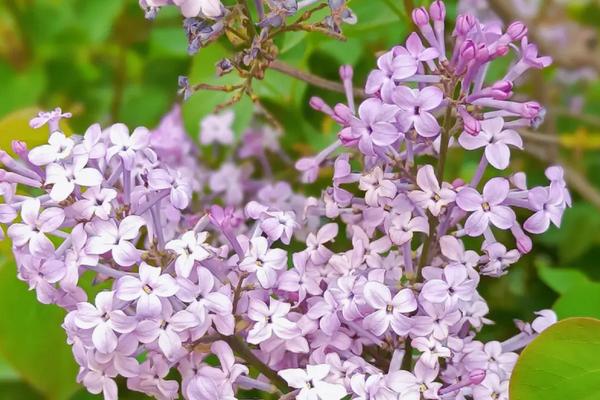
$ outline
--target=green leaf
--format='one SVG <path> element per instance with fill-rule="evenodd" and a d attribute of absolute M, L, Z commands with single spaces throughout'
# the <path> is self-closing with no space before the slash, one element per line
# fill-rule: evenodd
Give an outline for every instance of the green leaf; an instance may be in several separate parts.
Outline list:
<path fill-rule="evenodd" d="M 576 269 L 556 268 L 548 266 L 544 263 L 540 262 L 538 264 L 538 275 L 542 281 L 556 292 L 560 294 L 564 294 L 570 289 L 575 286 L 589 282 L 589 278 L 582 272 Z"/>
<path fill-rule="evenodd" d="M 19 379 L 19 375 L 18 374 L 4 359 L 0 358 L 0 382 L 17 380 Z"/>
<path fill-rule="evenodd" d="M 120 0 L 79 0 L 77 7 L 77 17 L 78 25 L 87 35 L 91 41 L 97 43 L 107 39 L 111 31 L 113 23 L 123 8 L 124 3 Z"/>
<path fill-rule="evenodd" d="M 44 398 L 41 394 L 37 392 L 24 382 L 13 381 L 5 382 L 0 382 L 0 398 L 4 400 L 14 399 L 33 400 L 44 400 Z"/>
<path fill-rule="evenodd" d="M 567 290 L 555 303 L 553 308 L 560 318 L 580 316 L 600 318 L 600 283 L 585 281 L 574 285 Z"/>
<path fill-rule="evenodd" d="M 26 285 L 16 279 L 16 268 L 14 262 L 4 258 L 0 264 L 0 291 L 2 298 L 0 305 L 0 354 L 23 379 L 45 396 L 48 400 L 60 400 L 69 398 L 78 388 L 76 381 L 77 368 L 70 349 L 66 342 L 66 335 L 61 327 L 64 317 L 64 311 L 55 306 L 49 306 L 38 303 L 34 293 L 26 291 Z M 3 246 L 2 254 L 7 255 L 7 249 Z M 32 398 L 30 397 L 8 397 L 12 398 Z"/>
<path fill-rule="evenodd" d="M 20 108 L 35 105 L 47 84 L 47 79 L 44 74 L 43 69 L 39 66 L 32 66 L 25 70 L 17 72 L 12 69 L 12 67 L 0 61 L 0 81 L 2 84 L 2 96 L 0 96 L 0 116 Z"/>
<path fill-rule="evenodd" d="M 302 31 L 298 32 L 285 32 L 283 39 L 283 44 L 280 48 L 280 54 L 284 54 L 295 48 L 298 45 L 305 41 L 308 34 L 306 31 Z"/>
<path fill-rule="evenodd" d="M 188 57 L 187 46 L 187 41 L 184 32 L 181 27 L 159 27 L 151 31 L 149 40 L 150 54 L 154 56 Z"/>
<path fill-rule="evenodd" d="M 512 374 L 509 391 L 511 400 L 590 400 L 597 399 L 600 392 L 600 320 L 588 318 L 573 318 L 558 322 L 544 331 L 530 344 L 525 349 L 519 358 Z"/>
<path fill-rule="evenodd" d="M 570 209 L 565 212 L 564 219 L 560 231 L 560 242 L 558 248 L 561 261 L 564 264 L 571 262 L 583 255 L 599 240 L 598 232 L 600 231 L 600 214 L 594 206 L 586 203 L 577 203 Z"/>

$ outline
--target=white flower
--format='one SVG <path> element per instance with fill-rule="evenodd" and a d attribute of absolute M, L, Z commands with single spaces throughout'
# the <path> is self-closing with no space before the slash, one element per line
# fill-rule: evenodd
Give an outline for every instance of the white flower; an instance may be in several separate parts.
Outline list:
<path fill-rule="evenodd" d="M 347 393 L 343 385 L 338 384 L 334 384 L 324 381 L 330 370 L 330 366 L 326 364 L 320 364 L 318 365 L 307 365 L 306 370 L 300 369 L 289 369 L 283 370 L 278 373 L 290 386 L 297 389 L 301 389 L 296 398 L 299 400 L 341 400 Z"/>
<path fill-rule="evenodd" d="M 94 221 L 90 227 L 90 238 L 86 247 L 86 252 L 90 254 L 100 255 L 109 252 L 111 252 L 115 262 L 122 266 L 130 266 L 140 260 L 140 252 L 130 241 L 136 238 L 142 225 L 146 225 L 144 219 L 138 216 L 133 215 L 127 217 L 121 221 L 118 228 L 113 220 L 104 221 L 100 220 Z"/>
<path fill-rule="evenodd" d="M 50 196 L 54 201 L 59 202 L 65 200 L 73 191 L 76 185 L 87 187 L 97 186 L 101 184 L 103 179 L 102 174 L 97 170 L 93 168 L 85 168 L 85 163 L 80 161 L 73 164 L 66 165 L 62 165 L 54 163 L 47 166 L 46 173 L 46 184 L 54 184 L 50 192 Z"/>
<path fill-rule="evenodd" d="M 129 129 L 124 124 L 118 123 L 113 125 L 109 129 L 109 134 L 110 140 L 113 145 L 107 150 L 107 160 L 111 160 L 115 155 L 119 155 L 123 161 L 125 169 L 131 170 L 134 164 L 136 152 L 145 149 L 148 145 L 150 141 L 150 135 L 148 130 L 143 127 L 139 127 L 134 130 L 131 136 L 129 134 Z"/>
<path fill-rule="evenodd" d="M 206 246 L 205 242 L 209 233 L 203 232 L 197 234 L 193 231 L 188 231 L 179 239 L 172 240 L 166 244 L 165 248 L 174 251 L 178 256 L 175 262 L 175 268 L 177 275 L 185 278 L 189 277 L 195 262 L 207 259 L 210 255 L 205 246 Z"/>
<path fill-rule="evenodd" d="M 39 166 L 45 165 L 65 159 L 70 156 L 74 146 L 74 143 L 72 139 L 68 138 L 60 131 L 55 131 L 49 136 L 48 144 L 39 146 L 31 150 L 28 155 L 29 161 L 33 164 Z"/>

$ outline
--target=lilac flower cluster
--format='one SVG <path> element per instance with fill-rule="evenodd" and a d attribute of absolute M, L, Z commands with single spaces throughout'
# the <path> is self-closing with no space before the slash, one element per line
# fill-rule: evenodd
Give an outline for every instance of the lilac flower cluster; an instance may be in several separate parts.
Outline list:
<path fill-rule="evenodd" d="M 429 9 L 415 9 L 412 17 L 419 31 L 378 59 L 378 67 L 369 75 L 365 90 L 369 97 L 355 109 L 351 68 L 344 66 L 340 71 L 349 101 L 331 107 L 317 97 L 310 102 L 341 125 L 339 139 L 316 156 L 297 161 L 304 182 L 313 182 L 325 166 L 333 165 L 332 183 L 318 199 L 295 194 L 288 183 L 274 181 L 268 155 L 287 161 L 272 130 L 256 128 L 247 131 L 237 149 L 215 171 L 198 159 L 199 151 L 185 136 L 178 107 L 153 131 L 116 124 L 104 129 L 95 124 L 82 135 L 65 136 L 58 121 L 67 116 L 58 109 L 31 120 L 36 127 L 48 123 L 51 133 L 47 144 L 30 150 L 20 141 L 12 144 L 16 159 L 2 151 L 0 222 L 7 225 L 20 276 L 44 303 L 55 303 L 69 311 L 63 325 L 80 368 L 78 379 L 93 393 L 103 393 L 106 399 L 117 399 L 117 377 L 123 377 L 129 388 L 160 399 L 236 399 L 239 389 L 255 389 L 301 400 L 379 399 L 508 399 L 508 381 L 519 351 L 557 318 L 551 310 L 540 311 L 532 323 L 518 322 L 519 334 L 504 341 L 481 342 L 475 336 L 489 322 L 487 304 L 477 290 L 481 277 L 500 277 L 532 247 L 530 236 L 557 225 L 571 201 L 559 166 L 547 168 L 548 186 L 529 187 L 524 173 L 502 174 L 509 165 L 511 150 L 524 147 L 516 128 L 537 126 L 545 111 L 538 103 L 512 100 L 514 83 L 528 68 L 543 68 L 551 62 L 528 42 L 524 25 L 514 22 L 504 32 L 480 23 L 469 14 L 459 15 L 453 35 L 455 47 L 447 53 L 444 38 L 445 3 L 436 0 Z M 208 116 L 201 124 L 200 141 L 205 145 L 234 147 L 230 113 Z M 479 167 L 469 182 L 443 176 L 448 153 L 462 150 L 482 153 Z M 518 58 L 499 82 L 484 81 L 491 61 L 515 51 Z M 87 274 L 102 288 L 91 297 L 82 288 Z M 516 218 L 515 208 L 529 215 L 522 225 Z M 463 239 L 467 237 L 478 247 L 468 250 Z"/>

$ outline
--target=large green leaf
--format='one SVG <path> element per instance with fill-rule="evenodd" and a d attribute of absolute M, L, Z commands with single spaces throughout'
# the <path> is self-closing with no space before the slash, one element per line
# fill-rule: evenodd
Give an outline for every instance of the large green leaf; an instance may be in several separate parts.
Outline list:
<path fill-rule="evenodd" d="M 510 383 L 510 400 L 597 400 L 600 392 L 600 320 L 588 318 L 573 318 L 558 322 L 540 334 L 522 353 L 513 372 Z"/>
<path fill-rule="evenodd" d="M 560 318 L 580 316 L 600 318 L 600 283 L 585 281 L 574 285 L 562 295 L 555 303 L 553 308 Z"/>
<path fill-rule="evenodd" d="M 570 290 L 572 287 L 589 282 L 589 278 L 580 270 L 572 268 L 569 269 L 565 268 L 555 268 L 541 262 L 537 264 L 539 278 L 547 285 L 559 294 L 563 294 Z"/>
<path fill-rule="evenodd" d="M 560 258 L 563 264 L 565 264 L 575 260 L 586 253 L 599 239 L 598 233 L 600 230 L 600 214 L 594 206 L 584 203 L 577 203 L 572 209 L 568 210 L 565 214 L 563 223 L 559 232 L 560 238 L 560 242 L 558 246 Z"/>

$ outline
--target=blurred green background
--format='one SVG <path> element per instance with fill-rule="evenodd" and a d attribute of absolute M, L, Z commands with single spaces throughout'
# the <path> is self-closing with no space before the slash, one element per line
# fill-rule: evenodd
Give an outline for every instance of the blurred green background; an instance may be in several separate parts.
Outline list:
<path fill-rule="evenodd" d="M 71 131 L 80 132 L 95 121 L 107 125 L 118 120 L 133 125 L 154 126 L 177 100 L 177 75 L 188 75 L 191 82 L 215 82 L 214 63 L 231 52 L 227 44 L 219 42 L 189 58 L 185 38 L 177 10 L 163 10 L 154 22 L 146 21 L 135 0 L 0 0 L 0 146 L 5 149 L 15 137 L 34 145 L 45 139 L 45 131 L 32 131 L 26 123 L 36 111 L 59 106 L 75 115 L 69 122 Z M 531 34 L 556 60 L 555 65 L 545 72 L 530 72 L 519 90 L 548 107 L 547 120 L 537 134 L 525 133 L 527 153 L 516 154 L 513 169 L 527 171 L 530 184 L 544 182 L 543 169 L 551 163 L 561 163 L 567 170 L 567 179 L 574 196 L 574 207 L 566 212 L 562 227 L 535 238 L 534 251 L 512 267 L 510 274 L 497 280 L 483 279 L 481 292 L 489 302 L 494 325 L 486 328 L 482 337 L 503 340 L 516 332 L 512 318 L 530 320 L 534 310 L 553 307 L 561 317 L 580 315 L 600 317 L 600 120 L 600 94 L 598 38 L 600 4 L 596 1 L 537 1 L 484 1 L 449 2 L 449 14 L 455 15 L 458 9 L 467 8 L 489 18 L 492 9 L 504 20 L 524 19 L 530 23 Z M 64 313 L 56 307 L 39 305 L 24 283 L 17 280 L 8 242 L 4 241 L 0 255 L 0 399 L 84 400 L 98 397 L 87 395 L 75 382 L 77 369 L 60 326 Z M 352 64 L 355 68 L 355 84 L 361 85 L 375 64 L 376 54 L 403 40 L 410 28 L 404 9 L 412 1 L 386 0 L 353 0 L 350 5 L 360 20 L 357 25 L 344 27 L 348 41 L 341 43 L 318 34 L 288 33 L 277 41 L 282 61 L 335 81 L 339 64 Z M 335 138 L 335 125 L 306 106 L 311 95 L 320 95 L 329 102 L 344 101 L 341 95 L 325 92 L 275 71 L 268 71 L 264 80 L 254 85 L 261 102 L 284 128 L 283 146 L 294 155 L 314 153 Z M 197 138 L 199 119 L 228 97 L 223 93 L 199 92 L 184 104 L 185 125 L 191 136 Z M 452 154 L 451 174 L 468 178 L 476 168 L 477 159 Z M 236 132 L 239 136 L 252 115 L 252 104 L 246 98 L 236 106 Z M 491 77 L 501 77 L 507 63 L 492 66 Z M 122 391 L 123 399 L 142 398 Z"/>

